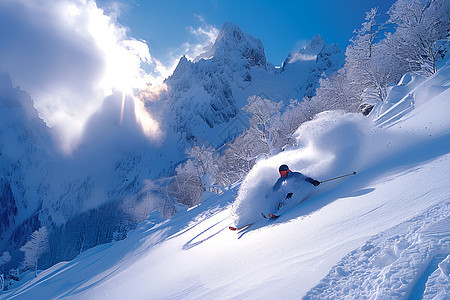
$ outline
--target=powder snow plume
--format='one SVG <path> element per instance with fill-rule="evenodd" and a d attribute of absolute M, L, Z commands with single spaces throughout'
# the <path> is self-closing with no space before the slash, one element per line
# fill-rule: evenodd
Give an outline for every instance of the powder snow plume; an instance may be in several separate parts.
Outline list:
<path fill-rule="evenodd" d="M 280 153 L 267 159 L 259 161 L 250 172 L 241 185 L 233 211 L 237 226 L 242 226 L 257 220 L 261 212 L 272 213 L 275 206 L 283 199 L 284 195 L 272 192 L 272 187 L 278 178 L 278 166 L 285 163 L 294 171 L 299 171 L 305 175 L 320 180 L 324 180 L 355 171 L 360 172 L 371 170 L 388 157 L 393 157 L 402 150 L 419 144 L 431 136 L 442 134 L 449 122 L 447 116 L 438 110 L 440 106 L 445 106 L 438 100 L 429 102 L 429 99 L 443 97 L 440 93 L 447 89 L 439 86 L 446 86 L 450 68 L 446 67 L 433 77 L 428 80 L 426 85 L 420 81 L 412 82 L 408 91 L 412 91 L 418 110 L 423 114 L 422 109 L 429 114 L 426 124 L 416 119 L 414 114 L 404 120 L 401 128 L 387 126 L 388 121 L 383 122 L 384 127 L 379 125 L 379 119 L 395 122 L 398 117 L 400 108 L 409 112 L 411 94 L 406 93 L 404 97 L 399 95 L 398 89 L 405 89 L 405 84 L 398 85 L 395 91 L 400 100 L 383 114 L 374 120 L 368 119 L 360 114 L 348 113 L 341 111 L 328 111 L 318 114 L 313 120 L 303 123 L 295 133 L 298 146 Z M 298 191 L 290 191 L 297 195 L 307 196 L 312 190 L 322 192 L 335 186 L 338 182 L 332 182 L 313 190 L 311 185 L 306 185 Z M 390 108 L 391 103 L 385 103 Z"/>

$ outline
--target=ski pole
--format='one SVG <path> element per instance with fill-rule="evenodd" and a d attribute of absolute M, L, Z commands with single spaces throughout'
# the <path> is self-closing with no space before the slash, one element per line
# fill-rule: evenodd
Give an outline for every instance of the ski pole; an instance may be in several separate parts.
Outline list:
<path fill-rule="evenodd" d="M 322 183 L 334 180 L 348 176 L 352 175 L 356 175 L 357 173 L 355 170 L 354 172 L 344 175 L 329 179 L 322 181 L 319 182 Z"/>

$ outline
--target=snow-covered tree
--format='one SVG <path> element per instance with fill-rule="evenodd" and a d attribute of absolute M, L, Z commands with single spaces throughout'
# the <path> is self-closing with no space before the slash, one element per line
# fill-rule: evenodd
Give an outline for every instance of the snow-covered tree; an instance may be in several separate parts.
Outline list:
<path fill-rule="evenodd" d="M 202 178 L 202 182 L 206 185 L 213 185 L 218 172 L 216 163 L 214 157 L 215 149 L 212 147 L 207 147 L 204 145 L 199 146 L 194 146 L 186 151 L 187 156 L 192 159 L 194 164 L 198 171 L 199 176 Z"/>
<path fill-rule="evenodd" d="M 330 110 L 341 109 L 352 112 L 356 112 L 361 102 L 360 95 L 355 94 L 349 83 L 349 79 L 345 67 L 331 76 L 320 81 L 320 87 L 317 91 L 316 96 L 312 100 L 312 107 L 318 112 L 326 110 Z"/>
<path fill-rule="evenodd" d="M 344 67 L 344 70 L 347 82 L 346 83 L 352 91 L 352 96 L 359 99 L 364 90 L 369 89 L 373 90 L 380 86 L 374 73 L 371 67 L 378 63 L 373 60 L 378 56 L 375 55 L 375 43 L 379 30 L 376 21 L 377 12 L 378 12 L 377 8 L 372 8 L 370 11 L 366 12 L 365 22 L 362 24 L 361 28 L 354 31 L 355 35 L 350 41 L 350 45 L 346 48 L 346 63 Z"/>
<path fill-rule="evenodd" d="M 296 99 L 291 100 L 289 105 L 286 108 L 284 112 L 281 116 L 280 120 L 277 126 L 276 136 L 274 145 L 278 149 L 284 149 L 284 147 L 289 145 L 292 146 L 296 144 L 296 140 L 293 136 L 294 133 L 298 128 L 301 124 L 312 119 L 314 115 L 318 112 L 317 108 L 322 106 L 318 103 L 314 106 L 312 101 L 305 97 L 302 102 Z"/>
<path fill-rule="evenodd" d="M 356 99 L 362 102 L 384 101 L 387 95 L 387 88 L 389 84 L 397 82 L 407 70 L 405 68 L 395 56 L 390 53 L 390 50 L 385 40 L 380 40 L 379 33 L 382 28 L 377 24 L 378 8 L 373 8 L 366 13 L 365 21 L 359 30 L 355 30 L 355 36 L 351 39 L 351 43 L 346 50 L 346 63 L 341 73 L 345 75 L 346 83 L 350 92 L 349 97 Z"/>
<path fill-rule="evenodd" d="M 48 250 L 49 244 L 48 238 L 49 234 L 47 228 L 44 226 L 32 233 L 31 240 L 24 245 L 20 249 L 25 255 L 23 263 L 23 268 L 34 268 L 35 275 L 37 278 L 38 261 L 42 254 Z"/>
<path fill-rule="evenodd" d="M 0 279 L 0 291 L 4 289 L 5 280 L 3 272 L 3 266 L 11 260 L 11 256 L 9 252 L 4 252 L 0 258 L 0 266 L 1 270 Z"/>
<path fill-rule="evenodd" d="M 371 82 L 369 86 L 365 88 L 361 96 L 361 101 L 364 102 L 384 101 L 387 96 L 388 85 L 397 83 L 401 78 L 408 71 L 404 63 L 394 55 L 390 53 L 389 45 L 385 39 L 384 39 L 373 45 L 373 52 L 372 57 L 369 63 L 369 72 L 368 76 L 370 76 Z M 369 101 L 373 99 L 375 101 Z"/>
<path fill-rule="evenodd" d="M 124 200 L 121 206 L 122 210 L 129 217 L 127 218 L 122 217 L 123 226 L 132 228 L 134 224 L 138 224 L 147 218 L 155 210 L 159 211 L 165 217 L 171 217 L 174 212 L 174 204 L 173 198 L 169 197 L 166 180 L 156 180 L 154 181 L 146 179 L 143 183 L 143 188 L 137 193 L 131 197 Z M 115 239 L 121 239 L 121 232 L 117 232 Z"/>
<path fill-rule="evenodd" d="M 437 41 L 448 38 L 450 30 L 450 2 L 446 0 L 397 0 L 388 11 L 389 17 L 389 23 L 394 24 L 396 28 L 395 32 L 389 35 L 387 39 L 391 49 L 391 53 L 404 62 L 408 67 L 410 71 L 420 71 L 425 75 L 429 75 L 434 74 L 437 70 L 437 64 L 443 53 L 442 43 L 438 47 Z"/>
<path fill-rule="evenodd" d="M 374 51 L 373 46 L 375 44 L 379 29 L 377 25 L 376 18 L 378 15 L 378 8 L 373 8 L 366 13 L 365 22 L 363 23 L 361 28 L 354 31 L 356 35 L 350 40 L 351 44 L 346 50 L 347 62 L 349 59 L 356 60 L 356 64 L 367 64 L 368 59 L 372 56 Z"/>
<path fill-rule="evenodd" d="M 176 175 L 173 183 L 169 189 L 169 194 L 174 197 L 182 204 L 186 205 L 190 207 L 194 206 L 200 203 L 202 194 L 204 193 L 205 189 L 202 183 L 201 178 L 202 174 L 200 173 L 198 169 L 195 165 L 192 160 L 188 160 L 183 164 L 178 165 L 176 169 Z"/>
<path fill-rule="evenodd" d="M 11 256 L 9 252 L 4 252 L 0 258 L 0 267 L 2 267 L 11 260 Z"/>
<path fill-rule="evenodd" d="M 269 99 L 263 99 L 258 96 L 252 96 L 247 99 L 248 103 L 243 109 L 250 117 L 250 128 L 248 134 L 252 134 L 256 136 L 266 145 L 268 154 L 275 154 L 278 152 L 274 145 L 274 141 L 276 129 L 276 124 L 280 117 L 280 111 L 282 107 L 282 102 L 277 103 Z"/>
<path fill-rule="evenodd" d="M 223 154 L 218 160 L 218 172 L 217 183 L 224 186 L 231 184 L 244 178 L 254 165 L 259 155 L 267 155 L 267 144 L 262 141 L 258 136 L 248 130 L 247 130 L 231 142 L 227 144 Z"/>

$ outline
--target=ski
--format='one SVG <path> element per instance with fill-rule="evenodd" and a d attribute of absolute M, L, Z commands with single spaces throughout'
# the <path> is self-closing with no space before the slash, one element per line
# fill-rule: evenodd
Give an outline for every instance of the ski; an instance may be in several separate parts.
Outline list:
<path fill-rule="evenodd" d="M 269 217 L 269 218 L 273 220 L 279 217 L 280 215 L 271 214 L 270 212 Z"/>
<path fill-rule="evenodd" d="M 251 223 L 244 226 L 240 227 L 229 226 L 229 229 L 233 231 L 240 231 L 249 227 L 255 223 Z"/>
<path fill-rule="evenodd" d="M 288 193 L 282 202 L 279 203 L 277 213 L 278 211 L 278 215 L 271 213 L 270 212 L 267 216 L 263 213 L 261 213 L 261 216 L 266 219 L 270 220 L 274 220 L 281 216 L 284 212 L 285 211 L 280 212 L 279 210 L 287 203 L 284 201 L 291 199 L 293 194 L 294 193 Z M 307 194 L 298 202 L 288 209 L 289 210 L 305 201 L 306 200 L 311 196 L 311 194 Z"/>
<path fill-rule="evenodd" d="M 290 192 L 288 193 L 287 193 L 283 201 L 281 201 L 278 205 L 277 209 L 278 211 L 285 205 L 285 201 L 291 199 L 291 198 L 293 194 L 294 193 Z M 261 216 L 266 219 L 270 219 L 272 220 L 276 219 L 281 215 L 277 215 L 270 213 L 269 213 L 267 217 L 262 211 Z"/>
<path fill-rule="evenodd" d="M 273 219 L 271 220 L 278 218 L 279 216 L 280 215 L 271 214 L 271 213 L 267 216 L 263 213 L 261 213 L 261 216 L 266 219 Z"/>

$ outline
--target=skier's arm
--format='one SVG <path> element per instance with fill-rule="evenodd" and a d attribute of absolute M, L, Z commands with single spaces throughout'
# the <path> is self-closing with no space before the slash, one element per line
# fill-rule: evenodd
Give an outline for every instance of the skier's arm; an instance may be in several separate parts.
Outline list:
<path fill-rule="evenodd" d="M 305 180 L 306 181 L 310 183 L 315 186 L 318 186 L 320 183 L 321 182 L 310 177 L 306 177 Z"/>
<path fill-rule="evenodd" d="M 292 174 L 299 180 L 304 180 L 314 185 L 314 186 L 318 186 L 320 183 L 320 181 L 318 181 L 310 177 L 308 177 L 304 175 L 299 172 L 293 172 Z"/>

